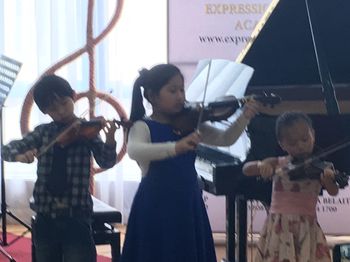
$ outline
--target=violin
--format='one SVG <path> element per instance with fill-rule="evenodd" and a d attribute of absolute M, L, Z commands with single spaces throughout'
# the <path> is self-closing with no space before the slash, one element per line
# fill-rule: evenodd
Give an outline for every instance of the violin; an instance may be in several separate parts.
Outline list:
<path fill-rule="evenodd" d="M 291 161 L 291 165 L 288 168 L 287 173 L 289 176 L 291 181 L 295 180 L 308 179 L 315 179 L 320 180 L 322 172 L 325 168 L 330 167 L 335 171 L 334 181 L 338 184 L 339 188 L 345 188 L 348 184 L 349 175 L 345 172 L 340 172 L 339 170 L 335 170 L 333 164 L 327 161 L 323 161 L 319 158 L 309 158 L 307 159 L 295 158 Z"/>
<path fill-rule="evenodd" d="M 188 133 L 192 132 L 196 129 L 199 122 L 212 121 L 210 122 L 218 121 L 222 121 L 226 120 L 235 113 L 237 109 L 241 107 L 247 102 L 253 99 L 263 104 L 264 107 L 268 105 L 272 107 L 277 104 L 281 103 L 281 98 L 274 94 L 268 94 L 264 93 L 263 95 L 252 95 L 248 96 L 238 99 L 233 96 L 227 96 L 223 97 L 216 101 L 208 103 L 205 107 L 199 104 L 201 103 L 186 103 L 183 109 L 180 113 L 174 115 L 171 120 L 171 123 L 176 133 Z"/>
<path fill-rule="evenodd" d="M 101 121 L 97 119 L 93 119 L 95 120 L 85 121 L 80 121 L 80 123 L 75 127 L 69 129 L 68 132 L 65 132 L 60 135 L 56 141 L 57 144 L 63 147 L 81 139 L 86 139 L 88 140 L 93 138 L 96 137 L 103 127 Z M 122 127 L 127 128 L 131 127 L 131 123 L 129 121 L 112 119 L 114 120 L 113 121 L 117 126 L 118 130 L 122 125 Z"/>
<path fill-rule="evenodd" d="M 64 147 L 65 147 L 81 139 L 91 139 L 97 136 L 97 135 L 102 128 L 102 124 L 101 121 L 97 120 L 83 121 L 78 120 L 78 122 L 74 123 L 66 129 L 61 132 L 57 137 L 55 141 L 59 146 Z"/>
<path fill-rule="evenodd" d="M 96 137 L 103 127 L 102 123 L 99 119 L 95 119 L 88 121 L 82 121 L 78 119 L 70 125 L 60 133 L 59 133 L 57 137 L 47 145 L 41 148 L 37 156 L 44 154 L 49 149 L 56 144 L 62 147 L 65 147 L 77 141 L 86 139 L 88 140 Z M 113 121 L 117 126 L 118 130 L 121 127 L 126 128 L 130 128 L 132 125 L 132 123 L 123 119 L 119 120 L 113 119 Z"/>
<path fill-rule="evenodd" d="M 311 179 L 320 179 L 320 176 L 322 172 L 325 168 L 330 167 L 333 165 L 329 162 L 321 161 L 319 158 L 310 160 L 312 159 L 297 158 L 293 158 L 290 165 L 288 167 L 287 172 L 290 178 L 290 180 Z"/>

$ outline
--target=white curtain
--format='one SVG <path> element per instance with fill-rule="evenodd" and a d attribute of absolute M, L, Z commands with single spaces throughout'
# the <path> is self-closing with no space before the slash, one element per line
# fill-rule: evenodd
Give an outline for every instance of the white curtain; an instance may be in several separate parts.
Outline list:
<path fill-rule="evenodd" d="M 86 32 L 88 0 L 0 0 L 0 53 L 10 57 L 23 63 L 21 70 L 5 104 L 1 126 L 3 130 L 4 143 L 23 137 L 20 131 L 20 118 L 23 101 L 29 90 L 38 78 L 51 66 L 86 45 Z M 108 93 L 115 97 L 129 115 L 130 108 L 131 88 L 134 80 L 142 67 L 148 68 L 154 64 L 166 62 L 166 33 L 167 29 L 166 16 L 166 1 L 162 0 L 145 1 L 133 0 L 123 0 L 121 17 L 112 30 L 95 48 L 95 79 L 97 91 Z M 95 175 L 95 195 L 107 203 L 122 211 L 124 223 L 127 219 L 129 207 L 140 177 L 139 167 L 126 156 L 113 169 Z M 14 210 L 23 219 L 29 221 L 31 213 L 29 209 L 28 202 L 36 176 L 36 162 L 30 165 L 5 162 L 4 166 L 5 172 L 7 197 L 6 201 L 10 210 Z M 71 63 L 59 69 L 56 73 L 66 78 L 78 93 L 88 91 L 89 87 L 89 64 L 88 55 L 84 53 Z M 113 15 L 119 0 L 104 0 L 94 2 L 93 21 L 93 32 L 94 37 L 98 36 L 106 27 Z M 115 111 L 108 103 L 96 101 L 96 115 L 103 115 L 106 119 L 120 118 Z M 33 129 L 37 124 L 50 121 L 34 105 L 30 115 L 29 129 Z M 88 107 L 87 101 L 83 100 L 77 103 L 77 116 L 83 113 Z M 122 146 L 123 135 L 120 130 L 116 135 L 118 143 L 118 152 Z"/>

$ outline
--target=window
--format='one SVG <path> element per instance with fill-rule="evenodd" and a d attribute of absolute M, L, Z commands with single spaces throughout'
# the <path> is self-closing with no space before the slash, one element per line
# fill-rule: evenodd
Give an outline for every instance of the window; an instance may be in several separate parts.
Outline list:
<path fill-rule="evenodd" d="M 36 0 L 18 1 L 0 0 L 0 30 L 2 37 L 0 41 L 0 53 L 13 58 L 23 63 L 21 70 L 5 104 L 3 121 L 4 143 L 21 137 L 20 126 L 20 118 L 23 102 L 28 92 L 38 78 L 51 66 L 81 48 L 85 45 L 87 12 L 88 0 L 80 0 L 74 1 L 66 0 L 58 1 Z M 161 0 L 146 1 L 132 0 L 124 0 L 120 19 L 112 30 L 95 48 L 95 76 L 96 90 L 110 94 L 118 100 L 128 115 L 130 109 L 131 91 L 134 79 L 138 76 L 138 70 L 144 67 L 148 68 L 155 64 L 166 62 L 167 56 L 167 22 L 166 17 L 167 1 Z M 71 63 L 59 69 L 56 73 L 66 78 L 77 92 L 83 92 L 89 90 L 89 56 L 85 53 Z M 117 0 L 95 1 L 93 21 L 94 38 L 100 34 L 106 27 L 114 13 Z M 6 163 L 6 176 L 35 176 L 35 164 L 31 165 Z M 126 156 L 118 165 L 123 170 L 123 165 L 127 166 L 128 172 L 123 174 L 124 180 L 139 180 L 139 170 L 137 165 Z M 50 121 L 48 117 L 43 115 L 34 105 L 31 112 L 29 125 L 31 130 L 40 123 Z M 96 115 L 101 114 L 108 118 L 118 118 L 112 107 L 104 102 L 96 102 Z M 77 116 L 85 111 L 88 106 L 86 99 L 77 102 Z M 122 144 L 122 134 L 118 134 L 118 145 Z"/>

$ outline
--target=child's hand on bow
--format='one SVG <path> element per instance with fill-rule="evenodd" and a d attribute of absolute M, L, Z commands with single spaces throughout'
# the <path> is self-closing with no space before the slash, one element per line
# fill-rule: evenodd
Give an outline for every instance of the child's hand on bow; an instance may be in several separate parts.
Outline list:
<path fill-rule="evenodd" d="M 15 159 L 17 162 L 28 163 L 32 163 L 34 160 L 37 154 L 37 149 L 31 149 L 33 150 L 29 150 L 22 154 L 20 154 L 16 155 Z"/>
<path fill-rule="evenodd" d="M 175 148 L 176 154 L 180 154 L 184 153 L 188 151 L 195 150 L 200 141 L 201 140 L 200 135 L 196 130 L 195 132 L 193 132 L 187 136 L 183 138 L 176 143 Z"/>

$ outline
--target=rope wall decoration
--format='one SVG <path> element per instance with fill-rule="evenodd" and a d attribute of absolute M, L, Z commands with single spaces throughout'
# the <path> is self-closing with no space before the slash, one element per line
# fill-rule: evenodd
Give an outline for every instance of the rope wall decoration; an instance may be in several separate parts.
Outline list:
<path fill-rule="evenodd" d="M 88 0 L 88 10 L 86 30 L 86 45 L 76 51 L 47 69 L 38 79 L 45 75 L 52 74 L 62 67 L 72 62 L 84 53 L 88 53 L 89 69 L 89 90 L 85 92 L 77 94 L 77 101 L 85 96 L 88 100 L 89 108 L 89 115 L 90 119 L 95 117 L 95 111 L 96 97 L 110 104 L 116 111 L 121 118 L 127 119 L 126 113 L 120 103 L 110 95 L 96 90 L 95 77 L 95 47 L 103 38 L 109 34 L 116 24 L 120 17 L 124 0 L 116 0 L 116 5 L 115 10 L 111 19 L 104 30 L 96 37 L 93 36 L 93 20 L 94 0 Z M 31 88 L 25 98 L 22 108 L 20 122 L 21 131 L 22 135 L 29 131 L 29 123 L 30 115 L 33 105 L 33 88 Z M 123 144 L 117 155 L 117 163 L 122 159 L 126 152 L 126 144 L 125 131 L 124 134 Z M 92 166 L 91 174 L 91 178 L 97 173 L 98 173 L 104 170 Z M 90 187 L 93 193 L 93 179 L 91 179 Z"/>

